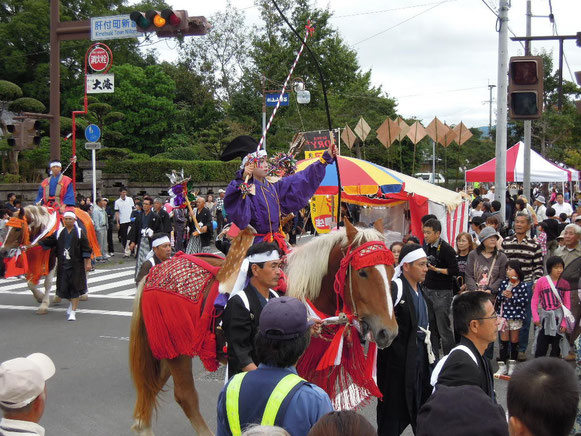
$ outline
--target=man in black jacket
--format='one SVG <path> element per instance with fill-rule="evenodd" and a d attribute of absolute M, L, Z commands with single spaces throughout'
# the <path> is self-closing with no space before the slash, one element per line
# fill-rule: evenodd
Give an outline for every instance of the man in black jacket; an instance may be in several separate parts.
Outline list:
<path fill-rule="evenodd" d="M 437 343 L 436 323 L 432 307 L 424 292 L 420 283 L 424 281 L 428 269 L 425 251 L 417 244 L 407 244 L 402 249 L 399 256 L 401 260 L 394 276 L 392 292 L 398 296 L 394 310 L 398 324 L 398 334 L 391 346 L 378 352 L 377 365 L 377 382 L 384 398 L 377 403 L 377 413 L 378 435 L 383 436 L 398 436 L 410 423 L 415 432 L 418 410 L 431 394 L 430 375 L 430 368 L 434 358 L 431 350 Z"/>
<path fill-rule="evenodd" d="M 431 300 L 435 313 L 439 335 L 441 339 L 444 354 L 448 354 L 455 344 L 454 337 L 451 326 L 450 315 L 450 308 L 452 301 L 455 278 L 459 273 L 455 250 L 445 241 L 441 237 L 441 224 L 439 220 L 435 219 L 430 219 L 424 223 L 423 229 L 424 237 L 424 251 L 426 252 L 428 260 L 428 270 L 424 284 L 429 299 Z"/>
<path fill-rule="evenodd" d="M 490 294 L 482 291 L 474 291 L 461 294 L 454 299 L 453 306 L 454 326 L 457 333 L 461 335 L 459 345 L 452 350 L 449 355 L 439 362 L 432 377 L 437 389 L 438 384 L 449 386 L 473 385 L 478 386 L 489 396 L 496 401 L 492 371 L 488 359 L 483 356 L 489 344 L 495 341 L 498 333 L 499 320 L 490 298 Z"/>
<path fill-rule="evenodd" d="M 131 242 L 129 247 L 130 251 L 137 247 L 136 254 L 137 259 L 136 264 L 135 275 L 137 276 L 142 263 L 146 260 L 147 255 L 151 249 L 151 238 L 153 234 L 159 232 L 161 225 L 159 217 L 152 209 L 153 199 L 147 195 L 143 200 L 143 212 L 136 216 L 135 223 L 131 225 L 130 233 L 128 238 Z"/>
<path fill-rule="evenodd" d="M 154 200 L 153 207 L 154 211 L 160 219 L 160 227 L 159 231 L 168 235 L 170 235 L 172 230 L 171 219 L 167 211 L 163 208 L 163 204 L 161 198 L 157 197 Z"/>
<path fill-rule="evenodd" d="M 263 242 L 252 246 L 248 249 L 246 258 L 235 286 L 226 306 L 223 317 L 223 328 L 228 345 L 228 379 L 238 373 L 257 369 L 258 361 L 254 345 L 254 341 L 258 328 L 261 312 L 269 299 L 279 297 L 271 288 L 277 287 L 281 272 L 280 252 L 275 244 Z M 244 281 L 243 271 L 245 264 L 249 265 L 245 276 L 249 282 L 242 288 L 239 284 Z"/>

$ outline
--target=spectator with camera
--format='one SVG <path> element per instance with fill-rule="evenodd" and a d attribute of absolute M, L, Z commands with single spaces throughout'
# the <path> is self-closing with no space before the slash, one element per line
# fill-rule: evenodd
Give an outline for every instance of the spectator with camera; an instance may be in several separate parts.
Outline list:
<path fill-rule="evenodd" d="M 424 284 L 428 297 L 431 301 L 433 306 L 436 318 L 437 326 L 442 343 L 442 347 L 444 354 L 448 354 L 455 344 L 454 337 L 451 326 L 450 311 L 453 293 L 455 278 L 459 273 L 455 250 L 445 241 L 441 237 L 441 223 L 436 219 L 430 219 L 424 223 L 423 229 L 424 239 L 424 251 L 426 252 L 428 260 L 428 270 Z"/>

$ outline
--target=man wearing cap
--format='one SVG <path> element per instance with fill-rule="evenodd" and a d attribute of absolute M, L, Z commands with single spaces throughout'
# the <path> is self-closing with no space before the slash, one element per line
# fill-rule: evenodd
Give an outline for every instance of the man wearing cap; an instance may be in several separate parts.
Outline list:
<path fill-rule="evenodd" d="M 299 358 L 310 343 L 312 321 L 308 321 L 306 308 L 303 303 L 293 297 L 281 297 L 269 301 L 263 309 L 256 338 L 256 351 L 260 364 L 255 371 L 241 373 L 232 377 L 220 393 L 217 406 L 217 436 L 238 435 L 250 424 L 275 425 L 282 427 L 294 436 L 306 436 L 314 424 L 323 416 L 333 410 L 329 397 L 321 388 L 306 381 L 298 376 L 295 366 Z"/>
<path fill-rule="evenodd" d="M 226 190 L 220 188 L 218 192 L 219 195 L 215 202 L 216 210 L 217 230 L 217 234 L 221 233 L 225 223 L 224 199 Z"/>
<path fill-rule="evenodd" d="M 68 211 L 64 213 L 63 219 L 64 227 L 60 227 L 58 231 L 43 239 L 38 243 L 45 249 L 56 247 L 57 253 L 57 286 L 56 295 L 61 298 L 68 299 L 70 303 L 67 311 L 68 321 L 76 321 L 76 312 L 80 296 L 85 293 L 87 287 L 86 272 L 91 270 L 91 255 L 92 251 L 86 233 L 76 223 L 76 215 L 72 212 Z"/>
<path fill-rule="evenodd" d="M 54 161 L 50 163 L 50 169 L 51 175 L 43 180 L 37 194 L 36 203 L 45 205 L 50 207 L 57 208 L 64 206 L 68 206 L 75 207 L 75 200 L 72 182 L 70 177 L 61 174 L 62 164 L 58 161 Z"/>
<path fill-rule="evenodd" d="M 257 232 L 255 243 L 262 241 L 272 242 L 276 241 L 280 249 L 286 252 L 287 248 L 280 225 L 281 215 L 290 213 L 302 209 L 318 188 L 325 175 L 327 165 L 333 162 L 337 153 L 335 145 L 331 144 L 322 157 L 302 171 L 290 176 L 284 177 L 273 184 L 267 180 L 268 164 L 266 152 L 262 149 L 248 155 L 244 158 L 235 178 L 227 187 L 224 203 L 230 221 L 234 223 L 242 230 L 251 225 Z"/>
<path fill-rule="evenodd" d="M 3 417 L 0 423 L 0 436 L 44 436 L 45 432 L 44 428 L 38 424 L 44 412 L 46 399 L 46 381 L 55 374 L 55 366 L 51 359 L 43 353 L 35 353 L 26 357 L 11 359 L 0 364 L 0 408 L 3 412 Z"/>
<path fill-rule="evenodd" d="M 153 235 L 152 240 L 152 256 L 143 262 L 135 280 L 137 284 L 148 274 L 152 267 L 165 261 L 171 257 L 171 242 L 168 235 L 164 233 L 158 233 Z"/>
<path fill-rule="evenodd" d="M 237 373 L 255 370 L 258 364 L 258 359 L 254 345 L 254 340 L 257 331 L 262 310 L 269 300 L 279 296 L 271 289 L 277 286 L 281 273 L 281 263 L 278 248 L 275 244 L 263 242 L 252 246 L 248 249 L 237 280 L 225 309 L 223 317 L 223 328 L 228 345 L 228 379 Z"/>
<path fill-rule="evenodd" d="M 543 195 L 536 197 L 534 203 L 534 211 L 536 215 L 537 221 L 537 222 L 541 222 L 545 220 L 547 218 L 546 213 L 545 199 Z"/>
<path fill-rule="evenodd" d="M 526 350 L 528 346 L 529 333 L 531 321 L 531 301 L 533 285 L 543 274 L 543 259 L 541 246 L 533 239 L 526 235 L 531 226 L 532 220 L 530 214 L 523 212 L 518 212 L 515 218 L 514 225 L 515 234 L 504 239 L 502 243 L 502 248 L 509 261 L 515 259 L 519 261 L 525 277 L 523 281 L 527 289 L 527 300 L 525 318 L 519 334 L 519 349 L 518 360 L 522 361 L 526 360 Z"/>
<path fill-rule="evenodd" d="M 425 293 L 421 284 L 425 279 L 428 268 L 428 260 L 425 251 L 417 244 L 407 244 L 402 249 L 399 256 L 400 262 L 395 272 L 393 282 L 398 288 L 391 291 L 397 296 L 394 310 L 398 323 L 398 334 L 389 348 L 378 351 L 377 364 L 377 384 L 383 395 L 383 400 L 377 402 L 377 415 L 378 435 L 383 436 L 399 436 L 410 423 L 415 431 L 418 410 L 431 394 L 430 377 L 430 365 L 436 360 L 432 351 L 438 344 L 436 323 L 431 304 Z"/>

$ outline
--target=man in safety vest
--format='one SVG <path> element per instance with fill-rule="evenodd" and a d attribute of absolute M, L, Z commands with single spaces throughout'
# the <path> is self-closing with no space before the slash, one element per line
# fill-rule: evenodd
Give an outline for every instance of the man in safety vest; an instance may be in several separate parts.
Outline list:
<path fill-rule="evenodd" d="M 72 181 L 70 177 L 61 174 L 62 164 L 58 161 L 52 161 L 50 165 L 51 176 L 50 176 L 43 180 L 39 188 L 36 203 L 55 208 L 60 208 L 64 206 L 75 206 L 75 199 Z"/>
<path fill-rule="evenodd" d="M 256 341 L 256 350 L 260 364 L 256 370 L 237 374 L 230 379 L 219 395 L 217 410 L 217 436 L 232 435 L 240 435 L 243 429 L 250 424 L 257 424 L 282 427 L 294 436 L 306 436 L 313 425 L 324 415 L 333 410 L 329 397 L 321 388 L 307 382 L 297 375 L 295 365 L 309 344 L 313 322 L 307 320 L 307 312 L 303 303 L 293 297 L 281 297 L 269 300 L 261 314 Z"/>

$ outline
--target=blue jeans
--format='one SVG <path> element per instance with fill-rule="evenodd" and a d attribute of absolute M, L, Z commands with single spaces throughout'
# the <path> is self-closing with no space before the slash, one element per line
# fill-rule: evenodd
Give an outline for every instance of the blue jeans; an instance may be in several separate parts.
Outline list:
<path fill-rule="evenodd" d="M 526 352 L 528 344 L 532 313 L 531 310 L 531 302 L 533 290 L 533 282 L 524 282 L 525 286 L 527 290 L 527 300 L 525 310 L 525 317 L 522 328 L 520 329 L 519 338 L 519 344 L 518 348 L 519 352 Z"/>

